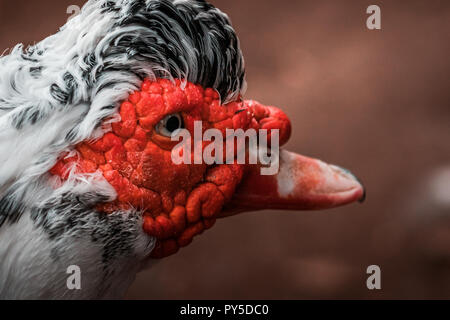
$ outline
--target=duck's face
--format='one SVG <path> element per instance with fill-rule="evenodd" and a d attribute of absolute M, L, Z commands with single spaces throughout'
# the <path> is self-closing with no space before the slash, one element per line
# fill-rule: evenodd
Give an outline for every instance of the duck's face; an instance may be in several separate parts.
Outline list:
<path fill-rule="evenodd" d="M 181 247 L 188 245 L 196 235 L 213 226 L 217 218 L 242 212 L 273 208 L 297 210 L 329 208 L 362 199 L 364 195 L 363 187 L 350 173 L 336 166 L 329 166 L 322 162 L 277 149 L 271 150 L 272 164 L 250 161 L 250 154 L 258 151 L 243 143 L 227 147 L 226 141 L 230 141 L 230 129 L 256 133 L 266 132 L 268 136 L 259 136 L 258 146 L 264 145 L 270 147 L 286 143 L 291 133 L 291 124 L 286 115 L 278 108 L 265 106 L 253 101 L 238 100 L 221 106 L 218 92 L 187 82 L 160 79 L 155 81 L 145 80 L 140 90 L 133 93 L 120 107 L 120 121 L 112 124 L 109 132 L 96 141 L 86 141 L 76 146 L 77 156 L 63 157 L 50 172 L 65 179 L 70 172 L 89 173 L 100 171 L 103 176 L 116 191 L 117 197 L 114 202 L 97 204 L 96 209 L 106 213 L 134 209 L 143 214 L 143 230 L 158 240 L 151 256 L 162 257 L 173 254 Z M 191 140 L 180 149 L 181 132 L 189 133 Z M 217 129 L 215 138 L 205 139 L 204 133 L 209 129 Z M 215 162 L 205 161 L 204 154 L 213 155 Z M 243 163 L 236 158 L 240 150 L 245 154 Z M 274 172 L 263 171 L 264 167 L 274 165 Z M 177 156 L 185 161 L 176 161 Z"/>

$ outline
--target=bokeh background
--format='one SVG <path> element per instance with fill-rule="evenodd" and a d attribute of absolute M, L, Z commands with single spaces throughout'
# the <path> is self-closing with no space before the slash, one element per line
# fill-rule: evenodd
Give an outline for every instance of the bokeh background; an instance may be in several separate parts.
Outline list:
<path fill-rule="evenodd" d="M 286 148 L 349 168 L 365 182 L 368 193 L 367 202 L 321 212 L 283 212 L 267 211 L 246 214 L 223 220 L 176 255 L 159 262 L 138 276 L 127 297 L 131 299 L 247 299 L 360 298 L 368 299 L 429 298 L 450 298 L 450 2 L 433 0 L 408 1 L 260 0 L 213 0 L 214 4 L 228 13 L 239 36 L 246 60 L 248 87 L 247 97 L 282 107 L 293 121 L 293 135 Z M 67 19 L 66 7 L 85 3 L 79 0 L 0 0 L 0 52 L 19 43 L 31 44 L 55 32 Z M 371 3 L 381 6 L 382 30 L 369 31 L 366 27 L 366 9 Z M 366 268 L 373 264 L 379 265 L 382 273 L 382 290 L 369 291 L 366 287 Z"/>

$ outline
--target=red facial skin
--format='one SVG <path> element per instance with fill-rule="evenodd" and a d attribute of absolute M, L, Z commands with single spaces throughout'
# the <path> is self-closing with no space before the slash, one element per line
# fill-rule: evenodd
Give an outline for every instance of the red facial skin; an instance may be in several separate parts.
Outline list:
<path fill-rule="evenodd" d="M 128 100 L 121 104 L 120 111 L 121 121 L 112 125 L 112 130 L 97 141 L 81 143 L 74 147 L 78 152 L 77 156 L 69 158 L 62 157 L 50 172 L 66 180 L 69 171 L 76 163 L 77 173 L 92 173 L 99 170 L 117 192 L 117 198 L 114 202 L 97 204 L 96 210 L 107 213 L 123 210 L 136 209 L 143 212 L 143 230 L 158 241 L 152 253 L 152 258 L 161 258 L 176 253 L 180 248 L 188 245 L 195 236 L 212 227 L 223 207 L 232 197 L 246 170 L 246 165 L 233 164 L 212 166 L 188 164 L 175 165 L 171 159 L 172 148 L 179 142 L 172 142 L 169 137 L 162 136 L 155 131 L 155 127 L 165 116 L 176 113 L 181 114 L 186 128 L 194 137 L 194 121 L 203 121 L 203 131 L 212 128 L 220 129 L 225 137 L 225 129 L 268 129 L 270 142 L 270 129 L 280 129 L 280 146 L 289 139 L 291 128 L 287 116 L 277 108 L 264 106 L 254 101 L 236 101 L 221 106 L 218 93 L 212 89 L 204 89 L 200 86 L 188 82 L 184 89 L 180 80 L 173 82 L 162 79 L 153 82 L 149 80 L 144 81 L 140 90 L 129 96 Z"/>

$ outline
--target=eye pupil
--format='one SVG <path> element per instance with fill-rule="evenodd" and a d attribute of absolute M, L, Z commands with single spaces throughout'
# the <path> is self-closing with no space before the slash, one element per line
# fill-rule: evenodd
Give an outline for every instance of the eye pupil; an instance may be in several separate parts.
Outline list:
<path fill-rule="evenodd" d="M 183 119 L 181 115 L 182 114 L 176 113 L 174 114 L 168 115 L 158 123 L 155 127 L 155 131 L 159 134 L 166 137 L 171 137 L 173 133 L 174 133 L 179 129 L 185 128 L 184 127 Z"/>
<path fill-rule="evenodd" d="M 181 126 L 181 122 L 179 118 L 175 116 L 172 116 L 167 119 L 166 126 L 167 131 L 171 132 L 171 133 L 180 128 Z"/>

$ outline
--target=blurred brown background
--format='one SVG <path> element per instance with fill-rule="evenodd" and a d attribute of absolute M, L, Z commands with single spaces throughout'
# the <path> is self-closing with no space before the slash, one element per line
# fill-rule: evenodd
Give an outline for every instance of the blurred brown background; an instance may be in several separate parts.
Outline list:
<path fill-rule="evenodd" d="M 229 15 L 240 38 L 246 61 L 249 88 L 246 97 L 282 107 L 292 119 L 294 131 L 287 148 L 349 168 L 362 179 L 368 190 L 367 202 L 323 212 L 266 212 L 252 213 L 223 220 L 175 256 L 167 258 L 138 277 L 127 298 L 170 299 L 234 299 L 372 298 L 450 298 L 450 1 L 372 1 L 214 0 L 213 3 Z M 85 1 L 73 0 L 0 0 L 0 52 L 19 42 L 34 43 L 55 32 L 67 19 L 66 9 L 70 4 L 80 5 Z M 369 291 L 366 287 L 366 267 L 373 264 L 380 265 L 382 274 L 382 290 Z M 371 3 L 381 6 L 382 30 L 369 31 L 366 27 L 366 9 Z"/>

